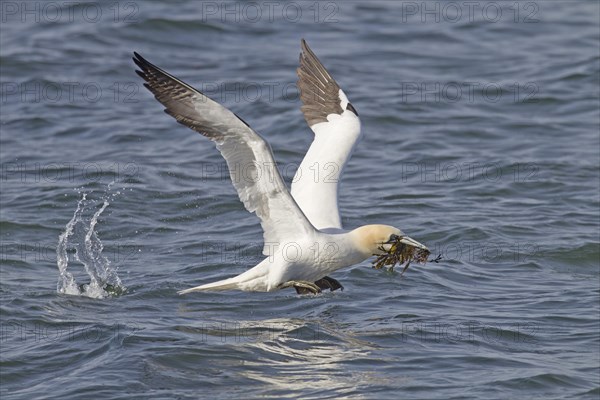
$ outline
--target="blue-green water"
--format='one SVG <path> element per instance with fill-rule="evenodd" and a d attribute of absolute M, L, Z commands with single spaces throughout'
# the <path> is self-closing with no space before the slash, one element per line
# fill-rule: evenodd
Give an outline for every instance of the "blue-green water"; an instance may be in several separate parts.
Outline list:
<path fill-rule="evenodd" d="M 2 399 L 241 398 L 476 398 L 597 398 L 600 394 L 599 126 L 600 18 L 597 1 L 471 2 L 267 2 L 245 3 L 185 1 L 132 3 L 2 2 L 0 46 L 1 97 L 0 294 L 0 392 Z M 288 183 L 311 140 L 294 86 L 300 39 L 304 37 L 344 89 L 361 116 L 365 134 L 345 172 L 339 205 L 347 229 L 370 223 L 394 224 L 444 257 L 443 262 L 411 267 L 404 276 L 371 269 L 368 261 L 334 274 L 346 290 L 314 296 L 297 296 L 292 289 L 268 294 L 237 292 L 176 295 L 178 290 L 239 274 L 261 260 L 262 232 L 257 218 L 246 212 L 237 198 L 220 155 L 209 141 L 175 122 L 142 86 L 130 58 L 134 50 L 230 107 L 269 141 Z M 89 287 L 90 274 L 106 274 L 116 286 L 109 294 Z M 59 266 L 72 276 L 72 294 L 85 289 L 88 296 L 58 293 Z"/>

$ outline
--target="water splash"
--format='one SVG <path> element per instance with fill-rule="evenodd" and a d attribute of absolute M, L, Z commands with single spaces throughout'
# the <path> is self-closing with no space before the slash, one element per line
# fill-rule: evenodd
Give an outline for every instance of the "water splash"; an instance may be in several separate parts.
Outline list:
<path fill-rule="evenodd" d="M 109 205 L 109 201 L 105 198 L 101 207 L 96 211 L 88 222 L 83 216 L 87 203 L 87 193 L 83 193 L 72 218 L 67 224 L 64 232 L 59 236 L 57 250 L 57 263 L 59 271 L 59 277 L 57 285 L 57 291 L 62 294 L 79 295 L 95 298 L 103 298 L 113 294 L 119 294 L 124 292 L 125 288 L 117 274 L 117 270 L 111 264 L 110 260 L 102 254 L 104 247 L 95 230 L 99 217 Z M 69 264 L 68 251 L 71 241 L 75 250 L 75 259 L 84 265 L 84 269 L 90 280 L 87 284 L 79 285 L 72 273 L 67 270 Z"/>

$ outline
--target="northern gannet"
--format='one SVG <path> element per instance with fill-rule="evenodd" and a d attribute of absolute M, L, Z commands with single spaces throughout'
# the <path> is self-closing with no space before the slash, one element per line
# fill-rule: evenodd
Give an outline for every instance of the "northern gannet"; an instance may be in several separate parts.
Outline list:
<path fill-rule="evenodd" d="M 259 217 L 263 231 L 265 259 L 251 269 L 234 277 L 180 291 L 179 295 L 196 291 L 232 289 L 269 292 L 293 286 L 298 293 L 318 293 L 325 289 L 343 289 L 341 284 L 327 275 L 339 269 L 359 263 L 374 255 L 389 254 L 394 243 L 428 251 L 427 247 L 405 235 L 400 229 L 387 225 L 366 225 L 349 231 L 343 229 L 338 209 L 338 182 L 355 145 L 361 136 L 361 124 L 357 112 L 337 83 L 302 38 L 298 84 L 304 117 L 314 134 L 314 139 L 294 178 L 290 192 L 286 186 L 277 167 L 269 144 L 244 121 L 231 111 L 177 78 L 152 64 L 135 52 L 133 60 L 140 69 L 135 72 L 145 80 L 145 85 L 165 107 L 164 111 L 182 124 L 200 133 L 214 142 L 226 161 L 233 184 L 246 209 Z M 321 166 L 331 166 L 328 175 L 318 179 L 306 172 L 316 163 Z M 239 171 L 241 165 L 245 170 L 244 178 L 230 171 Z"/>

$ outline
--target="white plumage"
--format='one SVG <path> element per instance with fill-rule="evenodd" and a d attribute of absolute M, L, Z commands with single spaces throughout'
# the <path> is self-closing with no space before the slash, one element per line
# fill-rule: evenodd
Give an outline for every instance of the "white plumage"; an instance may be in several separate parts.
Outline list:
<path fill-rule="evenodd" d="M 316 136 L 299 168 L 289 192 L 277 168 L 269 144 L 232 112 L 180 80 L 152 64 L 136 53 L 134 60 L 140 69 L 137 73 L 146 81 L 145 85 L 165 107 L 165 112 L 183 124 L 207 137 L 215 143 L 231 170 L 239 170 L 240 165 L 247 172 L 242 180 L 238 175 L 230 174 L 234 186 L 246 209 L 259 217 L 263 231 L 265 259 L 254 267 L 235 277 L 181 291 L 180 294 L 196 291 L 236 289 L 250 291 L 271 291 L 293 286 L 299 293 L 316 293 L 326 288 L 333 290 L 344 287 L 327 275 L 338 269 L 358 263 L 373 255 L 383 254 L 390 249 L 390 242 L 399 238 L 407 245 L 425 249 L 425 246 L 405 236 L 400 229 L 385 225 L 368 225 L 349 231 L 342 229 L 338 208 L 338 185 L 344 168 L 361 134 L 360 118 L 342 90 L 303 40 L 298 73 L 303 115 Z"/>

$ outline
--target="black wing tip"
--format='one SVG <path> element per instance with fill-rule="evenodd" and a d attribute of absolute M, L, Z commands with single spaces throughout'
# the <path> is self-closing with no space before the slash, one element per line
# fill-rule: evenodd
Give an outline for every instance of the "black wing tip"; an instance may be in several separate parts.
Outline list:
<path fill-rule="evenodd" d="M 135 50 L 133 53 L 134 55 L 133 60 L 137 62 L 140 62 L 146 64 L 150 64 L 151 66 L 151 63 L 137 52 Z"/>
<path fill-rule="evenodd" d="M 359 115 L 357 111 L 353 105 L 349 102 L 348 101 L 346 108 L 346 110 L 348 110 L 352 112 L 358 117 Z"/>
<path fill-rule="evenodd" d="M 147 80 L 148 77 L 147 76 L 145 73 L 145 72 L 139 70 L 135 70 L 135 73 L 139 76 L 145 80 Z"/>
<path fill-rule="evenodd" d="M 300 60 L 309 56 L 312 56 L 316 58 L 313 51 L 312 50 L 308 45 L 308 44 L 304 38 L 302 38 L 301 41 L 301 47 Z"/>
<path fill-rule="evenodd" d="M 135 65 L 140 65 L 140 63 L 148 62 L 140 55 L 140 54 L 135 51 L 134 50 L 132 60 L 137 64 Z"/>
<path fill-rule="evenodd" d="M 301 40 L 301 55 L 300 53 L 301 58 L 304 56 L 314 54 L 308 45 L 305 39 L 303 37 Z"/>
<path fill-rule="evenodd" d="M 133 57 L 132 59 L 137 67 L 139 67 L 141 71 L 136 70 L 136 72 L 146 72 L 148 69 L 148 65 L 147 61 L 140 56 L 138 55 L 140 54 L 133 53 L 135 54 L 139 57 Z"/>
<path fill-rule="evenodd" d="M 132 59 L 137 66 L 144 72 L 148 72 L 150 70 L 160 70 L 160 68 L 159 68 L 150 62 L 138 53 L 134 51 L 134 53 L 133 51 L 134 56 Z"/>

